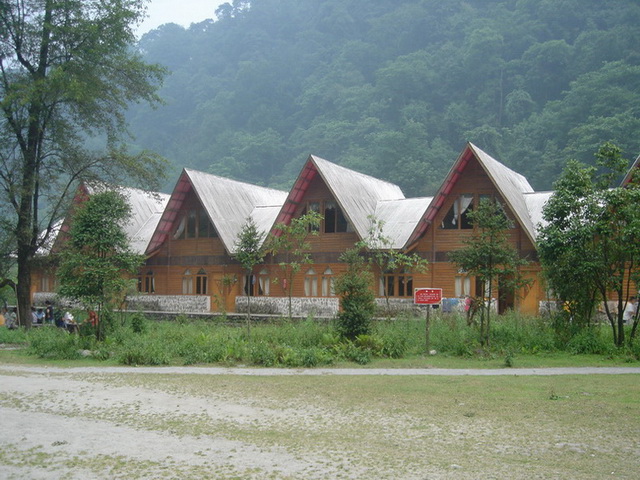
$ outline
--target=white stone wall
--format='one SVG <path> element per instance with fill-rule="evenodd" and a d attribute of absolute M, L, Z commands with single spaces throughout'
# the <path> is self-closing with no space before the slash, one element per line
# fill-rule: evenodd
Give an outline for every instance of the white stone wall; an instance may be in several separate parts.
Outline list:
<path fill-rule="evenodd" d="M 211 309 L 210 297 L 205 295 L 137 295 L 127 297 L 128 310 L 154 311 L 171 312 L 198 313 L 209 313 Z"/>
<path fill-rule="evenodd" d="M 297 317 L 311 315 L 318 317 L 333 317 L 338 313 L 339 305 L 339 299 L 336 297 L 291 297 L 292 315 Z M 288 315 L 288 297 L 251 297 L 251 314 L 265 314 Z M 247 296 L 238 296 L 235 300 L 235 311 L 239 313 L 247 313 Z"/>

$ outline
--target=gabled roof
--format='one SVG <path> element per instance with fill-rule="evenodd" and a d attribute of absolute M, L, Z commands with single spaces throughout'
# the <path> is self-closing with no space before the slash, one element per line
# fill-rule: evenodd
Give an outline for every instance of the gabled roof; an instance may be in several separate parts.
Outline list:
<path fill-rule="evenodd" d="M 635 161 L 630 168 L 621 183 L 622 187 L 628 185 L 635 176 L 637 182 L 640 175 L 640 156 L 638 156 Z"/>
<path fill-rule="evenodd" d="M 233 255 L 238 235 L 251 215 L 261 231 L 267 232 L 273 224 L 278 211 L 286 199 L 287 193 L 281 191 L 253 185 L 189 169 L 184 169 L 174 189 L 167 206 L 149 243 L 146 253 L 153 254 L 175 230 L 177 217 L 188 194 L 193 191 L 212 222 L 227 252 Z"/>
<path fill-rule="evenodd" d="M 394 249 L 402 249 L 415 229 L 417 224 L 423 216 L 433 197 L 423 197 L 398 200 L 378 201 L 374 217 L 379 221 L 384 222 L 383 235 L 391 241 L 390 247 Z"/>
<path fill-rule="evenodd" d="M 543 192 L 538 192 L 528 193 L 524 195 L 525 200 L 531 221 L 536 231 L 536 237 L 539 226 L 544 226 L 546 223 L 543 218 L 543 207 L 553 194 L 553 191 L 545 191 Z"/>
<path fill-rule="evenodd" d="M 144 253 L 154 231 L 169 200 L 169 195 L 157 192 L 150 192 L 138 189 L 125 187 L 115 187 L 99 184 L 86 185 L 86 194 L 92 195 L 101 191 L 110 190 L 115 190 L 122 194 L 127 201 L 131 209 L 131 216 L 128 223 L 124 227 L 125 232 L 129 238 L 131 250 L 136 253 L 140 254 Z"/>
<path fill-rule="evenodd" d="M 409 246 L 420 238 L 432 222 L 444 203 L 446 198 L 460 178 L 470 160 L 475 158 L 488 176 L 504 200 L 511 209 L 530 240 L 534 244 L 536 234 L 534 225 L 530 217 L 524 195 L 528 193 L 533 193 L 533 189 L 525 177 L 515 172 L 496 160 L 473 144 L 469 142 L 452 167 L 428 208 L 426 212 L 417 225 L 406 246 Z"/>
<path fill-rule="evenodd" d="M 70 220 L 73 216 L 73 210 L 94 194 L 106 191 L 116 191 L 123 195 L 131 209 L 131 215 L 129 220 L 123 228 L 129 240 L 130 248 L 134 253 L 143 254 L 154 230 L 167 203 L 169 198 L 167 194 L 146 191 L 134 188 L 110 185 L 99 183 L 82 183 L 78 188 L 72 202 L 72 209 L 69 215 L 55 223 L 49 236 L 50 239 L 37 253 L 46 255 L 61 242 L 65 242 L 59 232 L 66 233 L 70 230 Z"/>
<path fill-rule="evenodd" d="M 316 156 L 310 155 L 288 196 L 275 222 L 288 224 L 304 197 L 312 180 L 319 174 L 322 179 L 339 205 L 345 216 L 361 239 L 366 238 L 370 225 L 370 216 L 375 215 L 379 202 L 405 199 L 401 189 L 397 185 L 365 175 L 335 164 Z"/>

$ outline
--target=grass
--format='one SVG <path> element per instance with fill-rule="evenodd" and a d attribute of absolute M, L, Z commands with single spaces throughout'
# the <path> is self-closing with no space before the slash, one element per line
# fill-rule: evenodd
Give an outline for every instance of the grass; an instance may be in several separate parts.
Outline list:
<path fill-rule="evenodd" d="M 632 347 L 618 349 L 613 346 L 608 326 L 596 326 L 571 334 L 558 334 L 547 321 L 539 318 L 510 315 L 499 317 L 493 323 L 490 349 L 479 345 L 477 328 L 465 324 L 464 319 L 454 315 L 437 315 L 432 319 L 430 347 L 436 354 L 426 354 L 424 320 L 408 317 L 376 322 L 371 334 L 361 336 L 353 342 L 340 339 L 332 325 L 311 320 L 253 326 L 250 337 L 245 328 L 204 321 L 151 322 L 136 314 L 130 321 L 111 330 L 105 342 L 96 342 L 92 335 L 71 335 L 50 326 L 29 331 L 0 331 L 0 344 L 26 346 L 23 350 L 12 351 L 0 350 L 0 358 L 8 362 L 69 362 L 74 365 L 96 364 L 155 365 L 195 365 L 202 364 L 305 368 L 326 366 L 345 367 L 363 366 L 385 368 L 480 368 L 623 365 L 636 364 L 640 355 L 639 341 Z"/>

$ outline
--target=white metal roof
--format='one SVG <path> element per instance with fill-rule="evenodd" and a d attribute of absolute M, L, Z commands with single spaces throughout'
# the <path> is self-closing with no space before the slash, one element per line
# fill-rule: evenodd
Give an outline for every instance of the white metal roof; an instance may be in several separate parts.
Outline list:
<path fill-rule="evenodd" d="M 383 235 L 391 241 L 391 248 L 400 249 L 404 247 L 417 224 L 423 216 L 433 197 L 423 197 L 421 198 L 415 198 L 396 200 L 379 201 L 376 206 L 375 217 L 378 221 L 384 222 L 383 227 Z"/>
<path fill-rule="evenodd" d="M 555 192 L 549 191 L 545 191 L 543 192 L 534 192 L 525 194 L 524 197 L 527 207 L 528 213 L 535 230 L 535 234 L 537 238 L 537 232 L 540 226 L 544 226 L 546 223 L 543 218 L 543 208 L 546 203 L 553 194 Z"/>
<path fill-rule="evenodd" d="M 184 169 L 186 174 L 190 180 L 196 194 L 205 209 L 228 253 L 233 255 L 238 236 L 249 217 L 251 216 L 261 232 L 268 232 L 273 225 L 277 213 L 283 204 L 287 196 L 287 192 L 253 185 L 210 174 L 188 169 Z"/>
<path fill-rule="evenodd" d="M 524 194 L 533 193 L 533 189 L 525 177 L 515 172 L 496 160 L 473 144 L 469 142 L 469 145 L 478 160 L 484 168 L 503 198 L 507 203 L 522 226 L 531 241 L 535 243 L 536 233 L 534 224 L 530 216 Z"/>
<path fill-rule="evenodd" d="M 94 184 L 90 185 L 85 185 L 88 194 L 91 195 L 100 191 L 109 190 L 117 191 L 122 194 L 129 204 L 131 211 L 131 216 L 124 229 L 130 242 L 130 247 L 133 252 L 140 254 L 144 253 L 154 231 L 169 200 L 169 195 L 157 192 L 150 192 L 134 188 L 126 187 L 117 187 L 100 184 Z"/>
<path fill-rule="evenodd" d="M 375 215 L 379 201 L 404 200 L 404 195 L 399 186 L 340 166 L 316 156 L 309 157 L 316 166 L 321 176 L 337 201 L 340 205 L 345 215 L 361 238 L 366 238 L 370 224 L 370 216 Z"/>

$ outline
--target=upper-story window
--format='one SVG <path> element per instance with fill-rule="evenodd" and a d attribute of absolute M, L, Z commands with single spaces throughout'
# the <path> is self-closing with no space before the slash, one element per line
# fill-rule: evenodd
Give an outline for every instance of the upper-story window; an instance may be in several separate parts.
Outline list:
<path fill-rule="evenodd" d="M 468 215 L 472 211 L 474 206 L 473 202 L 474 198 L 473 194 L 463 194 L 455 199 L 451 207 L 443 219 L 441 225 L 441 229 L 472 229 L 473 227 Z"/>
<path fill-rule="evenodd" d="M 325 233 L 330 233 L 353 232 L 353 228 L 346 218 L 338 204 L 332 200 L 325 201 L 309 201 L 304 207 L 301 213 L 303 215 L 312 211 L 321 213 L 323 217 L 322 226 L 311 226 L 309 231 L 318 231 L 322 230 Z"/>
<path fill-rule="evenodd" d="M 202 208 L 197 209 L 190 209 L 185 212 L 176 230 L 174 237 L 175 239 L 196 238 L 213 238 L 218 236 L 217 231 L 209 219 L 207 212 Z"/>

